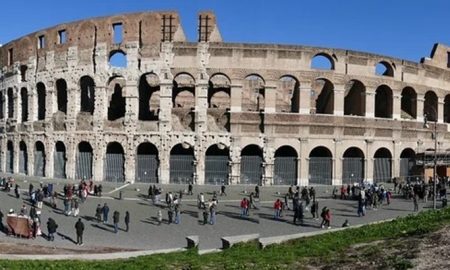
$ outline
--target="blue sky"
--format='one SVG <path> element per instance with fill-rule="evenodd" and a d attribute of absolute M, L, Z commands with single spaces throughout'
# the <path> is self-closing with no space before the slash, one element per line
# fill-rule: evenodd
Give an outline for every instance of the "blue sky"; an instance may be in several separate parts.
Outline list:
<path fill-rule="evenodd" d="M 220 30 L 225 42 L 268 43 L 307 45 L 350 49 L 386 55 L 416 61 L 425 56 L 429 56 L 433 44 L 438 42 L 450 45 L 450 0 L 331 0 L 289 1 L 213 0 L 82 0 L 67 1 L 47 0 L 32 1 L 28 0 L 16 0 L 3 3 L 0 19 L 0 43 L 4 44 L 26 34 L 61 23 L 92 17 L 109 15 L 128 12 L 162 10 L 174 10 L 179 12 L 187 36 L 190 41 L 196 41 L 197 13 L 202 10 L 210 10 L 216 13 Z"/>

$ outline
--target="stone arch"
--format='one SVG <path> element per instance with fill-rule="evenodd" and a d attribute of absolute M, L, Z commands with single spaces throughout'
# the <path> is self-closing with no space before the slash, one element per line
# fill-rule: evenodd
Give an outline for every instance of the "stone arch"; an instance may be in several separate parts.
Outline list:
<path fill-rule="evenodd" d="M 366 96 L 365 94 L 366 90 L 365 85 L 361 81 L 357 80 L 352 80 L 347 83 L 345 87 L 344 100 L 344 115 L 348 115 L 365 116 L 366 108 L 365 100 Z"/>
<path fill-rule="evenodd" d="M 277 90 L 276 108 L 276 112 L 299 112 L 300 102 L 300 84 L 298 80 L 293 76 L 289 75 L 285 75 L 280 78 L 279 83 Z"/>
<path fill-rule="evenodd" d="M 28 173 L 28 154 L 27 147 L 26 143 L 22 140 L 19 144 L 19 173 L 27 175 Z"/>
<path fill-rule="evenodd" d="M 107 143 L 106 151 L 104 169 L 104 180 L 110 182 L 125 182 L 125 155 L 124 150 L 122 146 L 119 142 L 114 142 Z"/>
<path fill-rule="evenodd" d="M 36 86 L 37 94 L 37 103 L 38 107 L 37 114 L 37 120 L 43 120 L 45 119 L 46 107 L 46 87 L 43 82 L 39 82 Z"/>
<path fill-rule="evenodd" d="M 84 76 L 80 78 L 80 88 L 81 92 L 80 97 L 80 111 L 90 113 L 88 114 L 93 115 L 94 110 L 95 106 L 95 84 L 94 79 L 93 79 L 89 76 Z"/>
<path fill-rule="evenodd" d="M 108 85 L 109 101 L 108 112 L 107 119 L 110 121 L 114 121 L 124 117 L 126 110 L 125 105 L 126 107 L 126 102 L 125 98 L 123 94 L 123 89 L 125 85 L 125 79 L 122 77 L 112 77 Z"/>
<path fill-rule="evenodd" d="M 309 157 L 309 183 L 314 184 L 331 185 L 332 183 L 333 159 L 332 152 L 326 147 L 322 146 L 318 146 L 311 150 Z"/>
<path fill-rule="evenodd" d="M 334 86 L 332 82 L 327 79 L 323 78 L 319 78 L 314 81 L 312 86 L 313 92 L 312 98 L 311 102 L 312 102 L 311 107 L 314 108 L 313 113 L 318 114 L 334 114 Z"/>
<path fill-rule="evenodd" d="M 153 73 L 146 73 L 141 76 L 139 82 L 139 120 L 146 121 L 157 121 L 159 113 L 160 107 L 160 84 L 159 79 L 157 75 Z"/>
<path fill-rule="evenodd" d="M 63 113 L 66 114 L 67 114 L 67 105 L 68 101 L 67 94 L 67 84 L 65 80 L 63 79 L 58 79 L 56 82 L 57 101 L 57 105 L 58 111 Z"/>
<path fill-rule="evenodd" d="M 157 147 L 153 144 L 149 142 L 144 142 L 139 144 L 136 151 L 136 182 L 153 183 L 159 183 L 158 169 L 159 171 L 159 158 L 158 160 L 159 153 Z"/>
<path fill-rule="evenodd" d="M 22 108 L 21 114 L 22 118 L 22 122 L 27 122 L 28 120 L 28 91 L 26 87 L 22 87 L 21 90 L 20 94 L 21 104 L 21 110 Z"/>
<path fill-rule="evenodd" d="M 56 178 L 65 179 L 66 177 L 66 162 L 67 164 L 66 148 L 63 141 L 58 141 L 55 143 L 54 154 L 54 177 Z"/>
<path fill-rule="evenodd" d="M 257 112 L 258 111 L 264 111 L 265 105 L 265 81 L 260 75 L 256 74 L 249 74 L 245 79 L 243 87 L 242 100 L 242 110 L 245 111 Z"/>
<path fill-rule="evenodd" d="M 333 57 L 326 53 L 322 52 L 314 55 L 311 59 L 311 66 L 310 64 L 311 69 L 328 70 L 334 70 L 335 68 L 335 63 Z"/>
<path fill-rule="evenodd" d="M 298 156 L 297 152 L 294 148 L 290 146 L 285 145 L 280 147 L 275 151 L 274 160 L 274 180 L 273 184 L 278 185 L 297 185 L 298 169 L 297 164 Z"/>
<path fill-rule="evenodd" d="M 263 176 L 263 152 L 261 148 L 257 145 L 251 144 L 243 148 L 241 152 L 241 171 L 240 184 L 261 185 Z"/>
<path fill-rule="evenodd" d="M 342 182 L 344 184 L 352 184 L 356 182 L 361 183 L 365 178 L 365 157 L 364 153 L 360 148 L 356 147 L 350 147 L 344 152 L 343 157 Z"/>
<path fill-rule="evenodd" d="M 170 152 L 170 183 L 179 184 L 186 184 L 194 182 L 195 166 L 195 162 L 194 151 L 193 147 L 186 143 L 181 143 L 183 144 L 178 144 L 173 147 Z"/>
<path fill-rule="evenodd" d="M 219 185 L 223 185 L 228 184 L 229 176 L 229 167 L 230 153 L 229 148 L 224 145 L 220 144 L 214 144 L 209 147 L 206 151 L 205 156 L 205 184 Z"/>
<path fill-rule="evenodd" d="M 374 179 L 373 178 L 374 183 L 385 182 L 387 182 L 391 180 L 392 176 L 392 154 L 387 148 L 381 147 L 374 154 L 374 171 L 373 175 Z"/>
<path fill-rule="evenodd" d="M 375 117 L 384 118 L 392 118 L 393 102 L 393 93 L 390 87 L 386 85 L 381 85 L 376 89 L 375 96 Z"/>
<path fill-rule="evenodd" d="M 195 81 L 194 77 L 190 74 L 186 73 L 180 73 L 174 77 L 174 87 L 172 93 L 172 100 L 174 108 L 178 108 L 189 109 L 191 110 L 195 108 Z"/>
<path fill-rule="evenodd" d="M 231 82 L 229 78 L 224 74 L 220 73 L 215 73 L 217 74 L 212 75 L 209 81 L 208 98 L 208 108 L 226 109 L 224 110 L 230 109 L 231 105 L 231 100 L 230 96 L 231 88 Z"/>
<path fill-rule="evenodd" d="M 92 171 L 93 159 L 93 149 L 89 142 L 83 141 L 81 141 L 78 145 L 77 149 L 76 160 L 76 178 L 79 179 L 89 180 L 92 179 L 93 173 L 92 175 L 93 169 Z"/>
<path fill-rule="evenodd" d="M 14 171 L 14 146 L 12 141 L 10 140 L 7 141 L 6 162 L 6 172 L 9 173 L 13 173 Z"/>
<path fill-rule="evenodd" d="M 431 90 L 426 92 L 424 98 L 425 98 L 424 103 L 424 115 L 426 115 L 428 121 L 436 122 L 438 117 L 438 98 L 435 92 Z"/>
<path fill-rule="evenodd" d="M 114 50 L 110 52 L 109 57 L 109 63 L 111 67 L 118 68 L 127 68 L 127 54 L 122 50 Z"/>
<path fill-rule="evenodd" d="M 375 74 L 381 76 L 395 77 L 394 76 L 394 69 L 392 65 L 386 61 L 381 61 L 377 63 L 375 67 Z"/>
<path fill-rule="evenodd" d="M 415 151 L 411 148 L 407 148 L 403 149 L 400 155 L 400 178 L 407 181 L 412 181 L 417 174 L 418 169 L 416 165 L 416 155 Z"/>
<path fill-rule="evenodd" d="M 415 90 L 411 87 L 406 87 L 402 90 L 401 97 L 401 118 L 408 119 L 416 119 L 417 117 L 417 95 Z"/>
<path fill-rule="evenodd" d="M 42 177 L 46 176 L 45 170 L 46 160 L 46 155 L 44 143 L 40 142 L 42 141 L 38 141 L 35 143 L 34 162 L 34 176 Z"/>

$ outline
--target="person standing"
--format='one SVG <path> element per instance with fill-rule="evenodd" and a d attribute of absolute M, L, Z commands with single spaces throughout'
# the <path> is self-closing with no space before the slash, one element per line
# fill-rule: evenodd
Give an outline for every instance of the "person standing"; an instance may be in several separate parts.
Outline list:
<path fill-rule="evenodd" d="M 173 221 L 173 204 L 170 204 L 168 207 L 168 222 L 170 225 Z"/>
<path fill-rule="evenodd" d="M 120 213 L 116 210 L 115 212 L 114 210 L 113 216 L 114 232 L 117 233 L 118 233 L 118 225 L 120 218 Z"/>
<path fill-rule="evenodd" d="M 76 232 L 77 238 L 77 243 L 75 244 L 82 246 L 83 244 L 83 235 L 85 227 L 83 222 L 82 222 L 81 218 L 79 218 L 75 225 Z"/>
<path fill-rule="evenodd" d="M 158 225 L 161 225 L 162 221 L 162 211 L 159 209 L 157 212 L 157 217 Z"/>
<path fill-rule="evenodd" d="M 414 194 L 413 196 L 414 212 L 418 212 L 419 210 L 418 202 L 418 198 L 417 194 Z"/>
<path fill-rule="evenodd" d="M 97 220 L 97 222 L 101 222 L 102 220 L 101 221 L 102 212 L 102 208 L 100 204 L 98 204 L 96 209 L 95 216 Z"/>
<path fill-rule="evenodd" d="M 274 215 L 274 219 L 279 219 L 280 217 L 281 207 L 281 203 L 280 199 L 277 199 L 274 204 L 274 211 L 275 211 Z"/>
<path fill-rule="evenodd" d="M 209 208 L 210 214 L 210 224 L 213 225 L 215 224 L 216 220 L 216 204 L 213 202 L 212 201 Z"/>
<path fill-rule="evenodd" d="M 54 234 L 55 234 L 58 227 L 54 219 L 50 218 L 49 217 L 47 222 L 48 236 L 48 241 L 54 241 Z"/>
<path fill-rule="evenodd" d="M 242 216 L 247 215 L 247 211 L 248 205 L 246 200 L 248 199 L 244 198 L 241 201 L 240 205 L 241 209 L 241 215 L 239 216 L 244 217 Z"/>
<path fill-rule="evenodd" d="M 73 212 L 73 216 L 76 217 L 78 216 L 79 212 L 79 203 L 77 199 L 75 198 L 73 198 L 73 208 L 74 206 Z"/>
<path fill-rule="evenodd" d="M 126 211 L 125 216 L 124 223 L 125 221 L 126 230 L 124 231 L 128 232 L 129 230 L 130 219 L 130 215 L 129 211 Z"/>
<path fill-rule="evenodd" d="M 18 184 L 16 184 L 15 187 L 14 191 L 17 199 L 21 198 L 20 197 L 20 195 L 19 188 L 20 188 Z"/>
<path fill-rule="evenodd" d="M 203 225 L 206 225 L 208 222 L 209 213 L 207 209 L 204 209 L 203 212 Z"/>
<path fill-rule="evenodd" d="M 221 191 L 220 196 L 227 196 L 226 191 L 225 193 L 226 189 L 226 186 L 224 185 L 221 186 Z"/>
<path fill-rule="evenodd" d="M 260 197 L 260 192 L 259 187 L 257 184 L 255 187 L 255 197 L 258 198 Z"/>
<path fill-rule="evenodd" d="M 191 182 L 190 182 L 188 186 L 188 195 L 193 195 L 193 186 Z"/>
<path fill-rule="evenodd" d="M 175 224 L 179 224 L 181 220 L 181 213 L 180 204 L 175 204 Z"/>
<path fill-rule="evenodd" d="M 105 203 L 102 209 L 103 219 L 103 223 L 108 223 L 108 220 L 109 208 L 107 204 L 108 203 Z"/>

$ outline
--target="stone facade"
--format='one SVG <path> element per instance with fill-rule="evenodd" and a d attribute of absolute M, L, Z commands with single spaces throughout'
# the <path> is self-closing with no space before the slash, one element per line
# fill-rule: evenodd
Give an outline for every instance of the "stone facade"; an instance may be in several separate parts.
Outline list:
<path fill-rule="evenodd" d="M 1 92 L 0 125 L 0 169 L 4 172 L 71 178 L 87 177 L 99 181 L 142 181 L 138 175 L 143 172 L 142 164 L 156 155 L 156 177 L 148 181 L 163 183 L 175 182 L 170 164 L 192 163 L 192 176 L 185 178 L 198 184 L 213 183 L 205 180 L 209 164 L 216 164 L 218 172 L 223 161 L 205 161 L 208 156 L 227 156 L 227 180 L 218 183 L 247 184 L 242 178 L 243 159 L 261 157 L 259 183 L 264 185 L 293 183 L 283 180 L 283 156 L 295 161 L 294 171 L 295 183 L 305 185 L 318 173 L 312 163 L 330 162 L 330 184 L 341 184 L 346 170 L 346 158 L 360 158 L 363 165 L 361 177 L 370 182 L 377 173 L 377 158 L 389 159 L 388 177 L 405 176 L 401 169 L 401 158 L 410 158 L 434 146 L 429 129 L 423 128 L 424 113 L 431 122 L 437 121 L 438 151 L 449 149 L 450 145 L 447 141 L 450 118 L 450 48 L 441 44 L 435 44 L 430 58 L 424 58 L 419 63 L 373 54 L 339 49 L 297 46 L 223 43 L 213 13 L 200 13 L 198 42 L 187 42 L 178 15 L 172 12 L 130 14 L 92 19 L 60 25 L 25 36 L 0 47 L 0 88 Z M 323 58 L 328 66 L 315 66 L 314 61 Z M 177 156 L 193 156 L 194 159 L 177 162 Z M 125 63 L 117 64 L 112 60 L 117 56 L 125 58 Z M 82 165 L 85 152 L 89 165 Z"/>

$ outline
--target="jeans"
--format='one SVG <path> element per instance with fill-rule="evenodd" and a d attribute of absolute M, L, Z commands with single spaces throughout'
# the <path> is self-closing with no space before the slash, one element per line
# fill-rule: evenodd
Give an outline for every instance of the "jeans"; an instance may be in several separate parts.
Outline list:
<path fill-rule="evenodd" d="M 211 215 L 210 220 L 210 224 L 213 225 L 215 224 L 216 218 L 216 214 L 213 210 L 213 212 L 211 212 L 210 217 Z"/>
<path fill-rule="evenodd" d="M 181 214 L 177 213 L 175 215 L 175 222 L 173 223 L 178 224 L 180 223 L 180 215 Z"/>
<path fill-rule="evenodd" d="M 118 231 L 118 223 L 114 223 L 114 230 L 116 234 Z"/>
<path fill-rule="evenodd" d="M 108 215 L 107 214 L 103 214 L 103 222 L 106 223 L 108 222 Z"/>
<path fill-rule="evenodd" d="M 83 245 L 83 235 L 81 234 L 77 234 L 77 244 L 81 245 L 82 243 Z"/>

